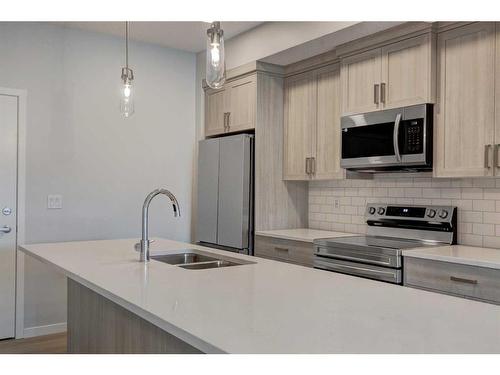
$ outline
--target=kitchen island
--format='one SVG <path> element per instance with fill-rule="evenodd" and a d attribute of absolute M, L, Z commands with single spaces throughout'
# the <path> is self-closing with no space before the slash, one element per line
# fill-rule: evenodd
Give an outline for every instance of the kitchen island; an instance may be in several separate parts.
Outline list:
<path fill-rule="evenodd" d="M 95 305 L 110 304 L 119 312 L 107 317 L 109 324 L 114 324 L 114 318 L 121 319 L 123 312 L 139 319 L 138 327 L 148 325 L 147 330 L 159 329 L 174 346 L 164 352 L 243 353 L 500 353 L 500 306 L 334 273 L 162 239 L 157 239 L 151 246 L 152 254 L 172 254 L 188 249 L 197 249 L 254 263 L 213 269 L 187 269 L 153 260 L 146 264 L 138 262 L 138 253 L 134 251 L 134 239 L 23 245 L 20 250 L 54 267 L 68 277 L 69 312 L 81 313 L 87 302 L 97 296 L 102 300 Z M 80 297 L 75 306 L 71 306 L 75 289 Z M 98 319 L 94 319 L 96 327 L 104 324 Z M 68 322 L 70 341 L 72 323 Z"/>

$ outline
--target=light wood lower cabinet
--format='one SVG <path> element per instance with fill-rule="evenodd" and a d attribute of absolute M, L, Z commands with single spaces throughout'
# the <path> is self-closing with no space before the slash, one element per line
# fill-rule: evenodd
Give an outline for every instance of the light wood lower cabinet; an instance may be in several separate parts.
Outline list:
<path fill-rule="evenodd" d="M 68 353 L 77 354 L 200 354 L 199 350 L 121 306 L 73 280 L 68 278 L 67 286 L 68 296 Z"/>
<path fill-rule="evenodd" d="M 271 237 L 255 235 L 254 251 L 254 255 L 259 257 L 292 263 L 309 267 L 313 267 L 314 248 L 312 243 L 274 238 Z"/>
<path fill-rule="evenodd" d="M 425 289 L 466 298 L 478 300 L 498 304 L 500 304 L 500 270 L 440 261 L 416 258 L 404 257 L 404 285 L 414 287 Z"/>
<path fill-rule="evenodd" d="M 318 180 L 344 178 L 344 171 L 340 166 L 340 99 L 339 64 L 334 64 L 321 68 L 289 77 L 285 80 L 284 119 L 284 180 Z"/>

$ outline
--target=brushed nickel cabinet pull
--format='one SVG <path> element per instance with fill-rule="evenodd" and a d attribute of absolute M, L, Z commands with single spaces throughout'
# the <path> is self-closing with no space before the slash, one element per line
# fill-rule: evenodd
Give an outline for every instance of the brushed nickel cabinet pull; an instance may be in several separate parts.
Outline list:
<path fill-rule="evenodd" d="M 500 144 L 495 144 L 494 148 L 493 163 L 494 167 L 496 168 L 500 168 L 499 163 L 498 153 L 500 145 Z"/>
<path fill-rule="evenodd" d="M 275 250 L 278 251 L 284 252 L 288 252 L 289 250 L 288 248 L 276 247 L 275 246 Z"/>
<path fill-rule="evenodd" d="M 490 162 L 490 154 L 491 146 L 493 145 L 485 145 L 484 154 L 484 165 L 487 169 L 491 168 Z"/>
<path fill-rule="evenodd" d="M 478 284 L 478 281 L 473 279 L 469 279 L 452 276 L 450 276 L 450 280 L 452 281 L 464 283 L 469 284 Z"/>
<path fill-rule="evenodd" d="M 385 83 L 381 83 L 380 89 L 380 93 L 381 99 L 380 98 L 381 103 L 385 104 L 386 90 L 386 85 Z"/>
<path fill-rule="evenodd" d="M 379 84 L 374 84 L 374 104 L 379 104 Z"/>
<path fill-rule="evenodd" d="M 311 174 L 315 174 L 316 172 L 316 164 L 315 157 L 311 157 L 310 160 L 311 158 Z"/>
<path fill-rule="evenodd" d="M 227 112 L 227 131 L 231 130 L 230 129 L 230 116 L 231 112 Z"/>
<path fill-rule="evenodd" d="M 227 131 L 227 114 L 229 113 L 225 112 L 224 113 L 223 121 L 224 131 Z"/>
<path fill-rule="evenodd" d="M 305 158 L 305 173 L 308 174 L 309 174 L 309 158 Z"/>

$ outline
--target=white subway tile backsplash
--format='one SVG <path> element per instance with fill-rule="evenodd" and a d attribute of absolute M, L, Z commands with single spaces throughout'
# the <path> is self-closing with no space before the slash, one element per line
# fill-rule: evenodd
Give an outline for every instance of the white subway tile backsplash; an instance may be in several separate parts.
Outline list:
<path fill-rule="evenodd" d="M 500 200 L 500 188 L 487 188 L 489 189 L 484 189 L 484 199 L 487 199 Z"/>
<path fill-rule="evenodd" d="M 425 188 L 423 189 L 422 190 L 422 196 L 428 198 L 439 198 L 441 197 L 441 193 L 440 189 L 434 188 Z"/>
<path fill-rule="evenodd" d="M 465 199 L 483 199 L 483 189 L 479 188 L 462 188 L 461 195 L 462 193 L 461 197 Z"/>
<path fill-rule="evenodd" d="M 402 178 L 389 178 L 376 176 L 373 180 L 351 180 L 317 181 L 309 182 L 309 226 L 313 228 L 356 233 L 366 233 L 365 215 L 365 208 L 367 203 L 435 205 L 452 205 L 458 207 L 459 243 L 475 246 L 487 246 L 500 247 L 500 179 L 490 178 L 438 179 L 428 177 Z M 340 202 L 340 208 L 335 208 L 335 200 Z"/>
<path fill-rule="evenodd" d="M 486 223 L 496 224 L 500 224 L 500 213 L 494 212 L 487 212 L 483 213 L 483 222 Z"/>
<path fill-rule="evenodd" d="M 488 200 L 484 199 L 486 200 L 473 200 L 473 210 L 476 211 L 491 212 L 495 212 L 496 206 L 495 201 L 493 200 Z"/>

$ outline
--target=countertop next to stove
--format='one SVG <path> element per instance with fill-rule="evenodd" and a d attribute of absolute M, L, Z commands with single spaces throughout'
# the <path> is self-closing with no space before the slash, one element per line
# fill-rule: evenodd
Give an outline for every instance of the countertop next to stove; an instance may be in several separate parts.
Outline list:
<path fill-rule="evenodd" d="M 448 262 L 496 269 L 500 269 L 500 249 L 487 248 L 459 245 L 450 245 L 448 246 L 442 246 L 426 248 L 408 249 L 402 252 L 404 257 L 410 257 Z"/>
<path fill-rule="evenodd" d="M 322 238 L 331 238 L 340 237 L 355 236 L 358 234 L 350 233 L 329 231 L 312 229 L 304 228 L 299 228 L 295 229 L 283 229 L 279 230 L 257 231 L 255 233 L 256 235 L 276 238 L 305 242 L 310 242 L 311 244 L 314 240 Z"/>

